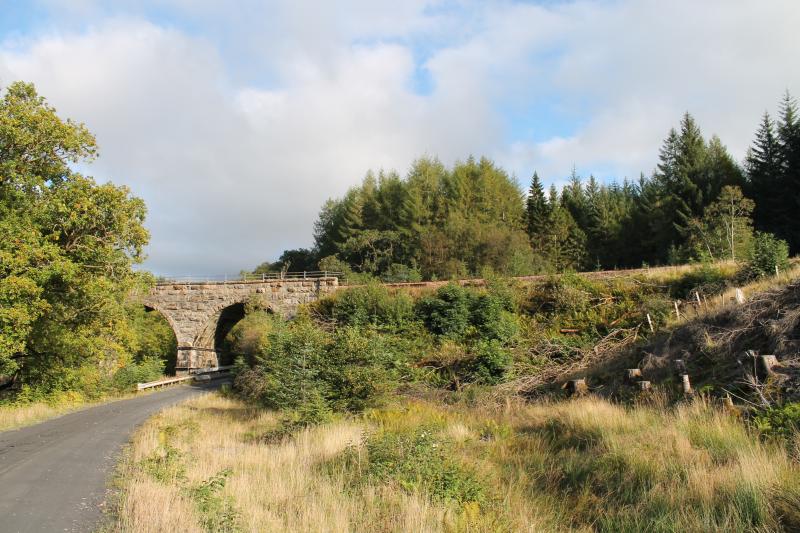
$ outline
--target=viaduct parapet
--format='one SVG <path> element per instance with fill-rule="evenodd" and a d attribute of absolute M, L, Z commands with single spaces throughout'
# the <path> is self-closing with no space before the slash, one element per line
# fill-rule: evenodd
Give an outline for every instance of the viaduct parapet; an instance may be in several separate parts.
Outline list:
<path fill-rule="evenodd" d="M 178 345 L 176 372 L 182 374 L 198 368 L 215 367 L 220 363 L 221 344 L 231 327 L 244 316 L 244 304 L 254 298 L 267 310 L 286 318 L 292 318 L 300 305 L 315 301 L 327 294 L 334 292 L 339 287 L 338 278 L 333 276 L 325 276 L 312 279 L 271 279 L 251 281 L 219 282 L 181 282 L 159 283 L 141 302 L 147 307 L 158 311 L 167 319 L 175 334 Z"/>

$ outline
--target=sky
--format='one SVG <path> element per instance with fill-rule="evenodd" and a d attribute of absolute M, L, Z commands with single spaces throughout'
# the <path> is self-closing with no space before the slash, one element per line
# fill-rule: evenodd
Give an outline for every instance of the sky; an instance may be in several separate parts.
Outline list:
<path fill-rule="evenodd" d="M 610 182 L 652 173 L 662 141 L 686 110 L 694 115 L 705 135 L 718 134 L 736 160 L 742 160 L 765 110 L 774 113 L 786 90 L 800 96 L 800 2 L 794 0 L 461 1 L 379 0 L 301 1 L 207 0 L 0 0 L 0 88 L 18 79 L 32 82 L 62 116 L 84 122 L 97 137 L 101 157 L 80 170 L 101 182 L 124 184 L 147 203 L 151 238 L 144 267 L 160 275 L 187 276 L 231 274 L 277 258 L 285 248 L 311 247 L 314 221 L 325 199 L 341 196 L 370 170 L 397 170 L 402 176 L 418 156 L 435 156 L 448 166 L 471 155 L 490 157 L 526 187 L 534 170 L 549 184 L 563 184 L 572 170 Z"/>

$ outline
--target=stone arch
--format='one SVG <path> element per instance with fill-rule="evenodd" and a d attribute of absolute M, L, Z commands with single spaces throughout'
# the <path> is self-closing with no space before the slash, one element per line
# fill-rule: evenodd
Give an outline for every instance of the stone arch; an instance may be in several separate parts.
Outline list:
<path fill-rule="evenodd" d="M 217 359 L 214 346 L 219 320 L 224 309 L 235 304 L 242 304 L 256 295 L 263 307 L 277 315 L 292 319 L 300 305 L 317 300 L 322 296 L 334 292 L 338 287 L 338 280 L 334 277 L 319 279 L 273 279 L 258 281 L 224 282 L 191 282 L 185 283 L 173 282 L 157 284 L 143 300 L 146 305 L 161 312 L 167 319 L 175 333 L 178 343 L 176 372 L 180 374 L 196 369 L 216 365 Z"/>
<path fill-rule="evenodd" d="M 191 344 L 195 348 L 197 360 L 193 366 L 198 367 L 211 367 L 232 363 L 232 357 L 223 350 L 223 342 L 229 332 L 245 315 L 245 305 L 248 300 L 247 296 L 223 301 L 213 307 L 209 316 L 202 326 L 197 332 Z M 264 302 L 264 308 L 267 312 L 275 314 L 276 310 L 272 303 Z"/>
<path fill-rule="evenodd" d="M 190 342 L 189 338 L 182 334 L 181 330 L 170 312 L 163 309 L 159 306 L 150 302 L 142 304 L 145 309 L 149 311 L 156 311 L 163 317 L 164 317 L 172 329 L 179 346 L 180 346 L 182 342 Z"/>

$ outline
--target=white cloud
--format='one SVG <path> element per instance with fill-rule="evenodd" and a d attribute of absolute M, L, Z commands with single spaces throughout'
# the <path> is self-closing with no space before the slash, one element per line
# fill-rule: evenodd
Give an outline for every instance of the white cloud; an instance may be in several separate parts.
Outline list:
<path fill-rule="evenodd" d="M 686 109 L 695 115 L 706 134 L 718 133 L 737 158 L 743 157 L 764 107 L 772 107 L 786 88 L 800 94 L 800 71 L 794 69 L 800 13 L 793 0 L 753 1 L 748 0 L 571 2 L 540 5 L 511 2 L 385 2 L 354 0 L 346 4 L 244 1 L 219 7 L 217 2 L 115 2 L 42 0 L 57 14 L 57 22 L 22 39 L 0 43 L 0 85 L 17 78 L 33 81 L 64 115 L 84 121 L 98 136 L 102 158 L 89 169 L 96 177 L 126 183 L 149 204 L 152 236 L 148 266 L 158 272 L 180 274 L 232 272 L 276 256 L 284 248 L 310 245 L 313 220 L 322 202 L 354 185 L 369 168 L 396 168 L 403 173 L 419 154 L 439 155 L 446 163 L 471 154 L 488 154 L 525 182 L 534 168 L 548 181 L 561 180 L 575 164 L 581 172 L 633 177 L 654 167 L 660 142 Z M 515 111 L 544 105 L 549 112 L 520 129 Z M 412 87 L 421 68 L 430 75 L 432 91 L 418 95 Z M 147 20 L 148 7 L 156 6 L 173 18 Z M 569 127 L 553 123 L 563 118 Z"/>
<path fill-rule="evenodd" d="M 548 39 L 527 49 L 530 54 L 549 48 L 558 52 L 546 60 L 550 68 L 534 84 L 559 95 L 563 106 L 582 110 L 585 124 L 566 139 L 558 137 L 540 142 L 520 139 L 499 151 L 499 160 L 508 160 L 511 167 L 526 174 L 534 167 L 550 179 L 567 174 L 574 164 L 586 173 L 592 171 L 636 178 L 641 170 L 648 174 L 655 165 L 659 146 L 670 127 L 676 126 L 684 110 L 693 113 L 707 136 L 717 132 L 737 159 L 743 159 L 764 109 L 773 110 L 785 90 L 800 93 L 800 71 L 791 68 L 800 42 L 796 29 L 800 23 L 800 10 L 792 0 L 766 2 L 713 0 L 700 3 L 688 1 L 666 3 L 653 1 L 583 2 L 559 4 L 542 15 L 539 8 L 517 9 L 510 14 L 519 26 L 532 27 L 547 19 Z"/>
<path fill-rule="evenodd" d="M 0 72 L 5 80 L 19 78 L 33 81 L 63 115 L 81 119 L 97 135 L 102 157 L 87 170 L 97 177 L 127 184 L 149 205 L 148 225 L 152 231 L 149 266 L 162 273 L 183 274 L 233 272 L 277 256 L 283 248 L 311 245 L 312 224 L 323 201 L 355 184 L 369 168 L 405 168 L 414 157 L 426 152 L 454 158 L 486 143 L 488 131 L 481 114 L 462 116 L 461 109 L 446 105 L 439 96 L 421 97 L 409 90 L 414 64 L 407 48 L 390 44 L 343 47 L 324 64 L 294 61 L 279 90 L 231 86 L 220 58 L 210 43 L 139 20 L 117 19 L 78 34 L 54 35 L 36 39 L 21 51 L 0 53 Z M 448 135 L 445 125 L 457 123 L 464 127 L 458 135 Z"/>

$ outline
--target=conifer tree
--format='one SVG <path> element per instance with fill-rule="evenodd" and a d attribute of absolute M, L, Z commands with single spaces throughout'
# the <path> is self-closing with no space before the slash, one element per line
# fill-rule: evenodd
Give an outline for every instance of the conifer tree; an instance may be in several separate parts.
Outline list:
<path fill-rule="evenodd" d="M 363 205 L 360 189 L 350 189 L 344 199 L 342 209 L 341 222 L 337 233 L 338 241 L 341 245 L 349 239 L 355 236 L 359 230 L 363 229 L 363 218 L 362 211 Z"/>
<path fill-rule="evenodd" d="M 800 210 L 800 119 L 797 112 L 797 103 L 787 91 L 781 104 L 780 115 L 777 127 L 777 138 L 781 169 L 781 184 L 783 193 L 780 197 L 780 206 L 778 216 L 778 234 L 787 240 L 791 251 L 795 253 L 800 250 L 800 227 L 796 222 L 797 214 Z"/>
<path fill-rule="evenodd" d="M 545 234 L 550 210 L 544 192 L 543 186 L 537 173 L 534 172 L 528 194 L 526 205 L 527 231 L 532 244 L 540 247 Z"/>
<path fill-rule="evenodd" d="M 769 114 L 765 112 L 754 142 L 748 153 L 746 160 L 746 166 L 749 183 L 749 195 L 755 202 L 755 224 L 757 229 L 766 232 L 774 233 L 778 232 L 781 220 L 780 213 L 782 209 L 781 198 L 784 193 L 781 180 L 782 170 L 779 145 L 775 133 L 775 125 Z"/>

